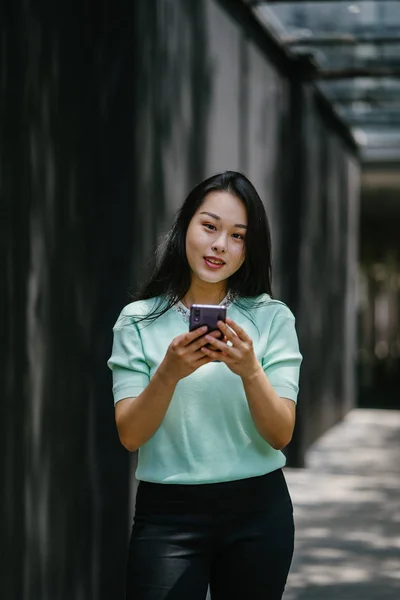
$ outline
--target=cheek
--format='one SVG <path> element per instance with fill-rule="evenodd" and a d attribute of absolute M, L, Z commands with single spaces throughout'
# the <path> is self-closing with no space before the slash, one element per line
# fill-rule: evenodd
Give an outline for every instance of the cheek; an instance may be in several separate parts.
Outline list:
<path fill-rule="evenodd" d="M 194 226 L 188 228 L 186 239 L 186 253 L 187 259 L 191 268 L 192 268 L 203 248 L 205 243 L 204 238 L 204 234 L 200 231 Z"/>
<path fill-rule="evenodd" d="M 243 262 L 244 262 L 246 253 L 245 250 L 245 246 L 243 245 L 238 245 L 231 250 L 233 258 L 234 258 L 235 262 L 237 262 L 240 267 Z"/>
<path fill-rule="evenodd" d="M 194 247 L 195 247 L 196 241 L 196 236 L 192 225 L 190 225 L 187 231 L 186 240 L 186 250 L 189 251 Z"/>
<path fill-rule="evenodd" d="M 210 244 L 210 237 L 208 233 L 202 228 L 196 228 L 194 225 L 193 228 L 188 230 L 186 241 L 186 252 L 196 252 L 203 251 L 206 246 Z"/>
<path fill-rule="evenodd" d="M 187 237 L 186 242 L 186 257 L 190 266 L 191 267 L 192 267 L 193 257 L 194 250 L 192 245 L 191 240 L 189 237 Z"/>

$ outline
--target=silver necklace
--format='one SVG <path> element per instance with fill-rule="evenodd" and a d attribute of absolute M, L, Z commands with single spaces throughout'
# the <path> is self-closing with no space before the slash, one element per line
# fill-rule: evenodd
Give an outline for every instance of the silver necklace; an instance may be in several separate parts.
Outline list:
<path fill-rule="evenodd" d="M 189 322 L 190 316 L 190 309 L 185 306 L 182 301 L 178 301 L 172 308 L 176 311 L 181 315 L 185 322 Z M 234 301 L 237 296 L 238 295 L 231 292 L 228 292 L 224 299 L 218 304 L 221 306 L 225 306 L 228 308 Z"/>

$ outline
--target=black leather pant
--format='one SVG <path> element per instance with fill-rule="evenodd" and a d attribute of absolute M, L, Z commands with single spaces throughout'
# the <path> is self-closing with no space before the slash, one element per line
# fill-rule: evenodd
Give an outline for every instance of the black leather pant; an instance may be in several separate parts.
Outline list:
<path fill-rule="evenodd" d="M 140 482 L 138 492 L 135 517 L 129 549 L 127 576 L 127 600 L 205 600 L 209 584 L 212 600 L 281 600 L 293 554 L 294 530 L 292 505 L 282 471 L 278 470 L 265 476 L 224 483 L 183 486 Z"/>

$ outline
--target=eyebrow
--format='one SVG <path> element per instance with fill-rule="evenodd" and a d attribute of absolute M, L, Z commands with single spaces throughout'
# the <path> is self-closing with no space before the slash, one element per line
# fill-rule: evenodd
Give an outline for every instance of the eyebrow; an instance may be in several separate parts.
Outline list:
<path fill-rule="evenodd" d="M 207 215 L 217 220 L 221 220 L 221 217 L 213 213 L 205 211 L 200 213 L 201 214 Z M 247 229 L 247 225 L 241 224 L 235 224 L 234 227 L 245 229 Z"/>

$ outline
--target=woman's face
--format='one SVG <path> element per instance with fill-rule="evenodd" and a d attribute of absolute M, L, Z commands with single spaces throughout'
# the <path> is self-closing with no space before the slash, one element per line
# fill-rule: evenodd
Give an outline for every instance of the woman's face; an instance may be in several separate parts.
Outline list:
<path fill-rule="evenodd" d="M 218 283 L 227 279 L 239 269 L 245 260 L 245 240 L 247 225 L 247 214 L 245 206 L 240 199 L 226 191 L 213 191 L 208 194 L 190 222 L 186 237 L 186 255 L 193 276 L 204 282 L 211 283 Z"/>

